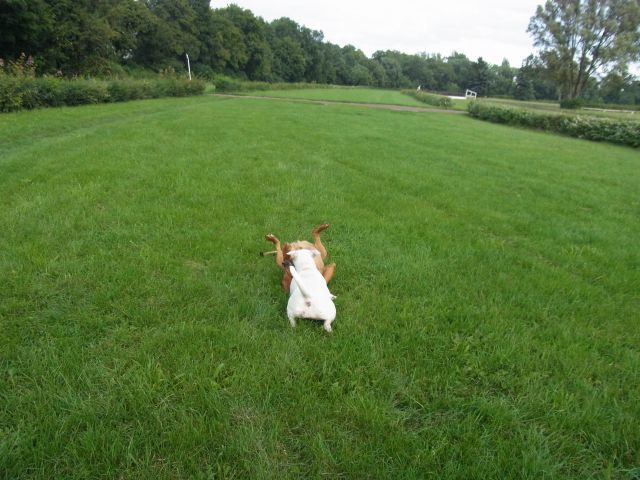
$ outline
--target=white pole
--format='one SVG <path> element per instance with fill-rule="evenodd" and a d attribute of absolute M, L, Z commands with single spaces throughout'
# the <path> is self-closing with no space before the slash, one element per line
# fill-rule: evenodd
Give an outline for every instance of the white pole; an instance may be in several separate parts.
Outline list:
<path fill-rule="evenodd" d="M 185 54 L 186 56 L 188 67 L 189 80 L 192 80 L 190 65 L 189 55 L 187 54 Z"/>

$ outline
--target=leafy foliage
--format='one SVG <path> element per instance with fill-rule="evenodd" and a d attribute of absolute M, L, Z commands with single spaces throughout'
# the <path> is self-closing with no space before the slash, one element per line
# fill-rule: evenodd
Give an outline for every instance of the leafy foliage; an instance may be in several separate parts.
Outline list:
<path fill-rule="evenodd" d="M 584 104 L 583 100 L 579 98 L 568 98 L 561 100 L 560 105 L 561 109 L 571 109 L 573 110 L 581 108 Z"/>
<path fill-rule="evenodd" d="M 323 84 L 314 84 L 302 82 L 295 83 L 281 82 L 262 82 L 246 81 L 223 75 L 216 75 L 212 80 L 217 92 L 229 92 L 238 93 L 254 91 L 281 90 L 296 90 L 313 88 L 314 89 L 323 88 L 328 89 L 333 87 L 331 85 Z"/>
<path fill-rule="evenodd" d="M 448 96 L 438 95 L 421 91 L 411 90 L 403 90 L 403 94 L 404 93 L 426 104 L 447 109 L 453 107 L 453 102 Z"/>
<path fill-rule="evenodd" d="M 538 6 L 535 16 L 531 20 L 528 30 L 532 33 L 536 43 L 542 50 L 541 57 L 565 97 L 572 98 L 581 96 L 590 78 L 597 73 L 606 73 L 613 70 L 624 71 L 628 63 L 640 59 L 640 3 L 636 0 L 549 0 L 542 6 Z"/>
<path fill-rule="evenodd" d="M 171 78 L 161 78 L 153 80 L 113 80 L 107 81 L 78 79 L 74 80 L 65 80 L 53 77 L 43 77 L 37 78 L 0 74 L 0 112 L 9 112 L 18 110 L 60 106 L 65 105 L 71 106 L 80 105 L 174 96 L 186 96 L 203 94 L 205 87 L 205 83 L 199 80 L 189 81 L 185 79 Z"/>
<path fill-rule="evenodd" d="M 529 110 L 512 108 L 488 104 L 481 102 L 471 102 L 468 107 L 468 112 L 472 117 L 496 123 L 518 126 L 559 133 L 578 138 L 596 141 L 603 141 L 631 146 L 636 148 L 640 148 L 640 122 L 600 118 L 591 116 L 587 117 L 535 112 Z"/>

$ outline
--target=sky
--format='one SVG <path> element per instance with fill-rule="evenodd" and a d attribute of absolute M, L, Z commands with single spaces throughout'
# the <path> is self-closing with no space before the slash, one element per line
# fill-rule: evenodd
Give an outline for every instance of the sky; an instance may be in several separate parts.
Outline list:
<path fill-rule="evenodd" d="M 535 13 L 537 5 L 542 4 L 544 0 L 399 0 L 379 2 L 356 0 L 236 0 L 232 2 L 221 2 L 214 0 L 211 6 L 218 8 L 233 3 L 247 9 L 269 21 L 286 16 L 307 27 L 324 33 L 326 41 L 342 46 L 350 44 L 362 50 L 369 56 L 378 50 L 396 50 L 411 54 L 423 52 L 448 55 L 454 51 L 463 53 L 473 60 L 481 57 L 490 63 L 499 64 L 505 57 L 513 67 L 519 67 L 524 59 L 534 51 L 533 42 L 526 30 L 530 19 Z"/>

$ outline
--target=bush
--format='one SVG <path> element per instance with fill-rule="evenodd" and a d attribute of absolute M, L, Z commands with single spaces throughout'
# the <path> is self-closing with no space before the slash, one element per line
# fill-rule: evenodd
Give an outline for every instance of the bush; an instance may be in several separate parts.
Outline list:
<path fill-rule="evenodd" d="M 469 104 L 468 111 L 471 116 L 479 119 L 497 123 L 519 126 L 546 131 L 559 133 L 578 138 L 596 141 L 603 141 L 640 148 L 640 122 L 594 117 L 587 117 L 535 112 L 523 109 L 517 109 L 487 104 L 475 101 Z"/>
<path fill-rule="evenodd" d="M 205 83 L 199 80 L 194 80 L 190 81 L 185 79 L 168 78 L 159 81 L 160 87 L 160 91 L 165 94 L 161 96 L 174 96 L 178 97 L 195 95 L 199 95 L 203 93 L 205 88 Z"/>
<path fill-rule="evenodd" d="M 452 107 L 453 103 L 451 99 L 446 96 L 429 93 L 423 91 L 409 90 L 402 90 L 403 93 L 412 97 L 423 103 L 434 106 L 447 109 Z"/>
<path fill-rule="evenodd" d="M 21 88 L 21 80 L 17 77 L 4 75 L 0 75 L 0 112 L 8 112 L 20 110 L 22 108 L 23 100 L 23 91 Z"/>
<path fill-rule="evenodd" d="M 60 92 L 64 105 L 74 106 L 86 104 L 93 104 L 102 103 L 108 101 L 108 89 L 104 83 L 93 81 L 68 81 L 61 84 Z"/>
<path fill-rule="evenodd" d="M 583 99 L 577 98 L 573 98 L 569 99 L 564 99 L 560 101 L 560 108 L 565 109 L 578 109 L 583 107 L 584 103 Z"/>
<path fill-rule="evenodd" d="M 121 80 L 110 81 L 107 88 L 109 96 L 109 101 L 114 102 L 121 102 L 138 99 L 152 98 L 150 85 L 149 82 L 143 81 Z"/>
<path fill-rule="evenodd" d="M 223 75 L 218 75 L 213 77 L 213 83 L 217 92 L 232 92 L 237 93 L 255 91 L 282 90 L 321 88 L 325 89 L 334 87 L 333 85 L 325 84 L 307 83 L 303 82 L 295 83 L 278 82 L 250 81 L 243 80 Z"/>
<path fill-rule="evenodd" d="M 29 93 L 29 97 L 25 96 L 23 103 L 23 108 L 30 108 L 53 107 L 64 105 L 64 99 L 61 93 L 61 87 L 63 83 L 61 79 L 49 77 L 42 77 L 34 80 L 33 89 Z"/>
<path fill-rule="evenodd" d="M 176 78 L 158 78 L 151 80 L 144 80 L 124 79 L 107 81 L 87 80 L 64 80 L 57 78 L 8 75 L 0 72 L 0 112 L 9 112 L 24 109 L 31 109 L 66 105 L 70 106 L 111 102 L 119 102 L 138 99 L 156 98 L 170 96 L 184 96 L 199 95 L 203 93 L 206 85 L 203 81 L 197 79 L 191 80 Z"/>
<path fill-rule="evenodd" d="M 213 82 L 216 88 L 216 91 L 225 92 L 235 92 L 244 91 L 243 82 L 234 78 L 222 75 L 218 75 L 213 78 Z"/>

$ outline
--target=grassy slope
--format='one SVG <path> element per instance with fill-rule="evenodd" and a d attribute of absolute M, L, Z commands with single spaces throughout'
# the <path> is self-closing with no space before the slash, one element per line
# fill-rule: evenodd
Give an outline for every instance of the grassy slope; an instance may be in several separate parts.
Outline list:
<path fill-rule="evenodd" d="M 388 104 L 423 107 L 431 107 L 398 91 L 355 87 L 334 87 L 336 88 L 320 89 L 282 90 L 268 91 L 258 91 L 249 93 L 253 95 L 284 98 L 304 99 L 311 100 L 324 100 L 346 102 Z"/>
<path fill-rule="evenodd" d="M 410 478 L 436 474 L 441 478 L 634 477 L 640 465 L 639 297 L 640 281 L 638 154 L 632 150 L 497 126 L 462 117 L 271 102 L 193 98 L 31 112 L 0 117 L 0 159 L 0 477 L 82 478 L 113 477 L 146 478 L 206 477 L 275 478 L 342 474 L 350 478 Z M 332 222 L 324 240 L 339 268 L 331 289 L 337 296 L 338 317 L 332 337 L 308 322 L 291 331 L 284 315 L 286 297 L 278 290 L 279 275 L 271 259 L 257 258 L 267 231 L 288 239 L 305 236 L 314 223 Z"/>

